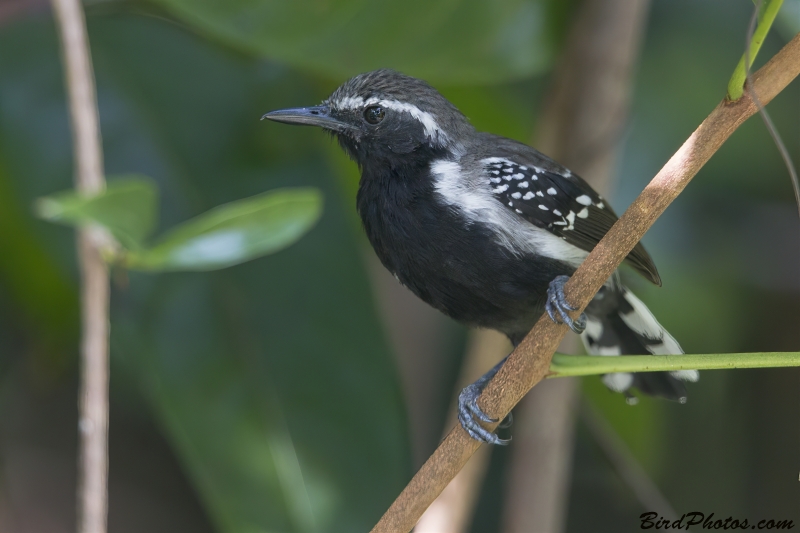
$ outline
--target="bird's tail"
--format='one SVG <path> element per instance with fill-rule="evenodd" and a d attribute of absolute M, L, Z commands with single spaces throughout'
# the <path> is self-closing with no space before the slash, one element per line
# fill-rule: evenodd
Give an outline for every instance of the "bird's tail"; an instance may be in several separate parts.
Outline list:
<path fill-rule="evenodd" d="M 612 284 L 604 286 L 586 309 L 587 325 L 581 337 L 589 354 L 601 356 L 638 355 L 667 355 L 684 353 L 677 341 L 663 328 L 643 302 L 615 280 Z M 684 381 L 696 382 L 700 376 L 697 370 L 682 370 L 670 372 L 614 373 L 603 375 L 602 380 L 609 389 L 626 394 L 629 403 L 635 403 L 636 399 L 628 390 L 634 387 L 643 393 L 685 403 L 687 397 Z"/>

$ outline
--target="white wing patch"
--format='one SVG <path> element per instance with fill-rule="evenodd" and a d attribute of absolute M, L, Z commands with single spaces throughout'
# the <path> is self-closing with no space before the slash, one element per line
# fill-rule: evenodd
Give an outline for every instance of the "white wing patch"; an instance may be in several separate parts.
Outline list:
<path fill-rule="evenodd" d="M 464 174 L 458 162 L 446 160 L 433 161 L 431 167 L 435 189 L 445 203 L 459 209 L 470 224 L 480 224 L 490 227 L 496 236 L 499 243 L 518 256 L 533 253 L 564 261 L 575 266 L 579 265 L 589 253 L 569 243 L 547 230 L 526 222 L 522 223 L 516 213 L 504 205 L 496 194 L 507 192 L 509 182 L 504 180 L 502 184 L 492 183 L 485 175 L 471 176 Z M 499 158 L 490 158 L 509 164 L 514 164 L 509 161 Z"/>
<path fill-rule="evenodd" d="M 604 205 L 599 196 L 595 199 L 586 194 L 571 195 L 574 191 L 564 182 L 559 184 L 556 180 L 567 180 L 567 177 L 554 174 L 533 165 L 520 165 L 506 158 L 498 157 L 491 157 L 480 160 L 486 167 L 489 181 L 494 184 L 503 184 L 502 188 L 495 188 L 494 192 L 498 194 L 507 193 L 500 200 L 524 215 L 529 208 L 538 208 L 536 218 L 558 236 L 564 237 L 564 232 L 576 230 L 576 219 L 587 219 L 590 215 L 589 207 L 593 206 L 602 211 Z M 538 197 L 538 202 L 524 203 Z"/>

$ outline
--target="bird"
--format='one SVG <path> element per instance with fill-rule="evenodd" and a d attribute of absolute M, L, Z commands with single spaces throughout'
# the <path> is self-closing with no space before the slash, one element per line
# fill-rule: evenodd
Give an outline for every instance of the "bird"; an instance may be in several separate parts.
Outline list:
<path fill-rule="evenodd" d="M 319 105 L 271 111 L 261 118 L 281 123 L 317 126 L 331 134 L 362 172 L 355 203 L 368 239 L 381 262 L 398 281 L 426 303 L 458 321 L 472 327 L 493 329 L 505 334 L 516 348 L 544 313 L 580 334 L 589 355 L 683 354 L 677 341 L 665 330 L 641 300 L 623 285 L 616 271 L 576 320 L 569 314 L 576 309 L 565 300 L 564 284 L 618 218 L 605 199 L 575 173 L 525 143 L 477 130 L 461 111 L 427 82 L 386 68 L 357 75 L 344 83 Z M 610 390 L 623 393 L 630 404 L 637 401 L 631 390 L 685 403 L 687 395 L 684 382 L 698 381 L 696 369 L 669 372 L 611 373 L 600 378 Z M 476 403 L 484 387 L 504 363 L 504 359 L 459 394 L 458 420 L 471 437 L 484 443 L 507 444 L 510 439 L 502 439 L 480 423 L 494 421 Z M 624 261 L 653 284 L 661 286 L 661 278 L 648 252 L 639 242 Z"/>

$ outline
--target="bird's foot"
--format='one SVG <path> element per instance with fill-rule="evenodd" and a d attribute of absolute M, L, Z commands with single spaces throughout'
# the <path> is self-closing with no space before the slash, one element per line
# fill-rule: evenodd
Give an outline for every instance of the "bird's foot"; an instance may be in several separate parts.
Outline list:
<path fill-rule="evenodd" d="M 553 321 L 558 324 L 563 323 L 569 326 L 571 330 L 580 335 L 586 329 L 587 318 L 585 313 L 581 313 L 578 319 L 573 319 L 569 314 L 570 311 L 575 311 L 577 308 L 569 304 L 566 300 L 564 293 L 564 285 L 569 280 L 569 276 L 563 275 L 556 277 L 549 285 L 547 293 L 548 298 L 545 307 L 548 314 Z"/>
<path fill-rule="evenodd" d="M 499 421 L 489 416 L 479 407 L 477 402 L 486 384 L 496 374 L 505 359 L 497 365 L 474 383 L 464 388 L 459 396 L 458 407 L 458 419 L 465 431 L 474 439 L 480 442 L 498 445 L 507 445 L 511 439 L 502 439 L 482 426 L 479 422 L 494 423 Z M 509 427 L 513 420 L 511 414 L 497 427 L 505 428 Z"/>

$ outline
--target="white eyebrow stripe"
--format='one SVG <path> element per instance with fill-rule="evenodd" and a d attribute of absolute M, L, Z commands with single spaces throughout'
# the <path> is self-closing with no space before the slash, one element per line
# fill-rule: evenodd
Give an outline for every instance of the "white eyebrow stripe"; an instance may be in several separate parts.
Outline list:
<path fill-rule="evenodd" d="M 438 139 L 445 140 L 449 138 L 444 131 L 440 128 L 433 115 L 425 111 L 421 110 L 415 105 L 395 100 L 382 99 L 378 97 L 373 97 L 365 100 L 361 97 L 352 97 L 348 96 L 336 102 L 332 102 L 335 108 L 340 109 L 356 109 L 377 104 L 392 110 L 408 113 L 422 124 L 428 137 L 432 139 Z"/>
<path fill-rule="evenodd" d="M 349 96 L 344 98 L 337 102 L 334 102 L 334 107 L 341 109 L 352 109 L 360 107 L 364 105 L 364 101 L 362 97 L 353 97 Z"/>

